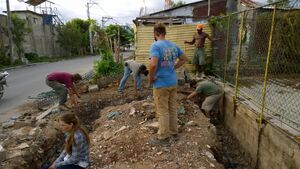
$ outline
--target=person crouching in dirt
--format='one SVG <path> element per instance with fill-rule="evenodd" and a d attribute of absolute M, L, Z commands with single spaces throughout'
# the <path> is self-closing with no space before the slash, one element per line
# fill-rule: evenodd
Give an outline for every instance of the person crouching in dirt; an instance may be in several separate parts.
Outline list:
<path fill-rule="evenodd" d="M 88 167 L 89 163 L 89 146 L 90 142 L 88 133 L 82 128 L 81 129 L 80 123 L 78 118 L 75 114 L 69 113 L 65 113 L 67 114 L 63 114 L 59 119 L 59 122 L 60 130 L 66 134 L 65 147 L 63 151 L 58 158 L 54 161 L 50 167 L 46 166 L 42 167 L 42 169 L 84 169 Z"/>
<path fill-rule="evenodd" d="M 141 78 L 141 74 L 144 74 L 146 77 L 149 73 L 146 66 L 133 60 L 130 60 L 125 62 L 124 70 L 124 74 L 121 80 L 118 88 L 118 92 L 122 93 L 124 89 L 126 82 L 130 75 L 132 75 L 134 79 L 134 82 L 135 96 L 138 96 L 138 90 L 141 90 L 141 85 L 142 81 Z"/>
<path fill-rule="evenodd" d="M 46 78 L 46 84 L 54 90 L 59 96 L 59 108 L 63 110 L 66 110 L 70 108 L 66 106 L 66 105 L 68 94 L 69 94 L 72 105 L 76 107 L 78 106 L 77 99 L 75 95 L 77 95 L 78 98 L 80 98 L 80 96 L 75 88 L 75 87 L 74 83 L 78 83 L 83 78 L 78 73 L 74 74 L 72 74 L 65 72 L 54 72 L 49 74 L 48 74 Z"/>
<path fill-rule="evenodd" d="M 199 81 L 193 80 L 190 81 L 190 86 L 192 87 L 196 87 L 195 91 L 190 94 L 187 98 L 190 99 L 198 95 L 200 95 L 200 97 L 205 97 L 205 99 L 202 104 L 201 109 L 204 110 L 205 115 L 208 117 L 212 116 L 212 115 L 216 116 L 218 112 L 219 109 L 218 104 L 219 101 L 223 95 L 224 91 L 223 88 L 214 82 L 210 80 L 205 79 L 201 78 L 203 79 L 197 80 Z"/>

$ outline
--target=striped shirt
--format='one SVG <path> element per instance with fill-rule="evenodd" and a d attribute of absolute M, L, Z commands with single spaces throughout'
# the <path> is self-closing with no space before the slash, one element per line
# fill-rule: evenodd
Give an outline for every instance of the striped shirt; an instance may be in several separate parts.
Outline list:
<path fill-rule="evenodd" d="M 80 131 L 76 131 L 74 134 L 74 139 L 75 145 L 74 142 L 72 146 L 72 150 L 71 154 L 67 154 L 65 150 L 61 153 L 59 157 L 56 159 L 54 163 L 56 168 L 64 165 L 68 165 L 70 164 L 77 165 L 81 167 L 85 168 L 88 166 L 89 162 L 89 146 L 84 134 Z"/>

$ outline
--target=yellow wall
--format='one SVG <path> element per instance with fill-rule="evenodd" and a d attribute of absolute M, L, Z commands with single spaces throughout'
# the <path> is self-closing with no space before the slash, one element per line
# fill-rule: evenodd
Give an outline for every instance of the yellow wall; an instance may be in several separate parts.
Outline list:
<path fill-rule="evenodd" d="M 167 27 L 167 34 L 166 39 L 171 41 L 177 44 L 185 53 L 188 56 L 189 60 L 185 67 L 192 71 L 192 66 L 191 64 L 194 52 L 194 45 L 188 45 L 187 43 L 185 48 L 184 41 L 185 40 L 192 41 L 193 35 L 195 34 L 196 30 L 196 24 L 188 24 L 184 25 L 172 25 Z M 153 26 L 138 26 L 136 32 L 136 46 L 135 57 L 137 61 L 143 63 L 147 65 L 149 64 L 149 52 L 151 44 L 154 42 L 153 30 Z M 210 57 L 211 53 L 211 42 L 207 39 L 205 44 L 206 50 L 206 57 Z M 204 31 L 210 35 L 211 35 L 211 31 L 208 25 L 206 25 L 205 24 Z"/>

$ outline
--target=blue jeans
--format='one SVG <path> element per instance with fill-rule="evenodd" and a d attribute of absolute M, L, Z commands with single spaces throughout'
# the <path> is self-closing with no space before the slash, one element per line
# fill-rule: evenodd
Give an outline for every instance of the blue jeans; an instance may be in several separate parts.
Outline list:
<path fill-rule="evenodd" d="M 58 169 L 85 169 L 77 165 L 69 164 L 70 165 L 65 165 L 55 168 Z M 45 165 L 47 166 L 44 166 L 40 169 L 49 169 L 50 165 Z"/>
<path fill-rule="evenodd" d="M 122 92 L 124 89 L 126 82 L 130 75 L 132 71 L 130 70 L 128 66 L 125 66 L 124 69 L 124 74 L 119 85 L 118 90 L 120 92 Z M 135 78 L 134 76 L 135 80 L 134 78 L 135 83 L 137 83 L 137 89 L 140 90 L 141 88 L 141 76 L 139 73 Z"/>

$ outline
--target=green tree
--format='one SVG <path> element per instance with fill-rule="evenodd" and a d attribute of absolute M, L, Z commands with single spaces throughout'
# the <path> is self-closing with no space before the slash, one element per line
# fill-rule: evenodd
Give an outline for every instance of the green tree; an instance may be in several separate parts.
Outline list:
<path fill-rule="evenodd" d="M 86 54 L 89 49 L 89 29 L 90 25 L 97 25 L 95 20 L 84 20 L 77 18 L 68 22 L 64 25 L 59 28 L 59 35 L 58 42 L 71 54 L 81 55 Z"/>
<path fill-rule="evenodd" d="M 3 42 L 1 38 L 0 40 L 0 68 L 3 66 L 9 65 L 10 64 L 10 60 L 6 55 L 6 50 Z"/>
<path fill-rule="evenodd" d="M 12 26 L 13 24 L 12 35 L 13 36 L 12 38 L 15 45 L 16 45 L 17 51 L 18 56 L 21 61 L 22 54 L 24 53 L 23 42 L 25 42 L 25 37 L 30 31 L 31 33 L 31 29 L 26 25 L 26 21 L 17 17 L 17 15 L 13 14 L 12 17 Z"/>
<path fill-rule="evenodd" d="M 84 35 L 80 32 L 80 27 L 79 29 L 78 25 L 73 22 L 69 22 L 64 25 L 58 28 L 59 37 L 58 35 L 58 41 L 66 51 L 70 54 L 74 54 L 78 55 L 80 52 L 82 40 Z"/>
<path fill-rule="evenodd" d="M 84 20 L 80 19 L 76 18 L 78 19 L 73 19 L 71 22 L 78 26 L 79 29 L 82 36 L 81 43 L 81 49 L 83 53 L 83 54 L 88 53 L 85 51 L 90 51 L 89 48 L 90 48 L 89 39 L 89 27 L 92 25 L 97 25 L 96 21 L 94 20 Z"/>
<path fill-rule="evenodd" d="M 120 32 L 120 42 L 121 46 L 123 46 L 134 42 L 134 32 L 132 28 L 128 26 L 123 26 L 112 24 L 108 26 L 105 31 L 106 31 L 108 38 L 110 38 L 112 42 L 116 39 L 118 38 L 118 28 Z"/>
<path fill-rule="evenodd" d="M 100 54 L 102 52 L 100 51 L 106 50 L 104 51 L 110 50 L 108 39 L 107 35 L 104 29 L 103 30 L 100 26 L 96 25 L 93 25 L 92 29 L 95 33 L 93 41 L 94 43 L 94 48 L 99 51 Z"/>
<path fill-rule="evenodd" d="M 184 5 L 186 3 L 183 1 L 179 0 L 177 3 L 173 1 L 171 1 L 171 7 L 174 8 Z"/>

